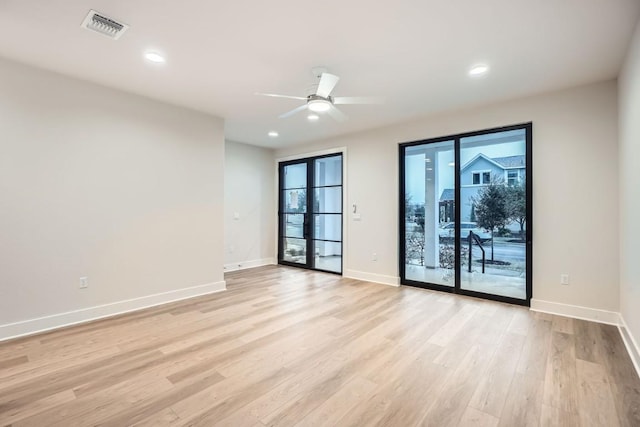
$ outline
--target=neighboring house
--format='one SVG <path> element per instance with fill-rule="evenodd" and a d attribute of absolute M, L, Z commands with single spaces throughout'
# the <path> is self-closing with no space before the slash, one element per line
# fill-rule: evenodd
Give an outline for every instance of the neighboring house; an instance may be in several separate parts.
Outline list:
<path fill-rule="evenodd" d="M 439 223 L 446 223 L 451 222 L 455 220 L 455 194 L 454 189 L 444 189 L 440 197 L 439 208 L 440 206 L 440 214 Z"/>
<path fill-rule="evenodd" d="M 472 199 L 478 195 L 479 191 L 493 181 L 502 182 L 506 185 L 516 185 L 525 181 L 525 168 L 526 164 L 524 155 L 490 158 L 480 153 L 461 167 L 461 222 L 475 222 Z M 443 189 L 439 202 L 440 208 L 440 222 L 450 222 L 455 220 L 455 213 L 454 204 L 455 194 L 453 189 Z"/>

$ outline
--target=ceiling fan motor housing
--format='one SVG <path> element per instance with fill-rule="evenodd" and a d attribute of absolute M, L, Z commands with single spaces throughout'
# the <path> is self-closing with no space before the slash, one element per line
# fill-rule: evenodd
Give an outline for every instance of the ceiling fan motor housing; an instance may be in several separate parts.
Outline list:
<path fill-rule="evenodd" d="M 333 104 L 333 99 L 331 96 L 325 97 L 320 96 L 315 94 L 311 94 L 307 96 L 307 102 L 309 102 L 315 100 L 327 101 Z"/>
<path fill-rule="evenodd" d="M 307 98 L 307 107 L 310 111 L 317 112 L 325 112 L 331 109 L 333 102 L 331 96 L 325 97 L 314 95 L 309 95 Z"/>

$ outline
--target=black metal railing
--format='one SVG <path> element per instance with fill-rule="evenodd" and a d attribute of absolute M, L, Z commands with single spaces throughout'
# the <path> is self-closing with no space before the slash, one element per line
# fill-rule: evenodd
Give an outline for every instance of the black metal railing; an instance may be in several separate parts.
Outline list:
<path fill-rule="evenodd" d="M 480 238 L 476 235 L 470 229 L 468 239 L 469 251 L 469 262 L 468 271 L 472 273 L 473 251 L 472 252 L 473 245 L 474 240 L 480 248 L 482 253 L 482 273 L 485 274 L 485 251 L 482 244 Z"/>

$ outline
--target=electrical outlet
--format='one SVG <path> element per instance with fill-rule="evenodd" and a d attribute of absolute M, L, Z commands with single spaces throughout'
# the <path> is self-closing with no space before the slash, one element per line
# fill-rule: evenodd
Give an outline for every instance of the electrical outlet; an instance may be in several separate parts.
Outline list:
<path fill-rule="evenodd" d="M 88 288 L 88 277 L 84 276 L 86 277 L 81 277 L 80 280 L 79 288 L 81 289 L 85 289 Z"/>
<path fill-rule="evenodd" d="M 560 284 L 563 285 L 569 285 L 569 275 L 567 274 L 561 274 L 560 277 Z"/>

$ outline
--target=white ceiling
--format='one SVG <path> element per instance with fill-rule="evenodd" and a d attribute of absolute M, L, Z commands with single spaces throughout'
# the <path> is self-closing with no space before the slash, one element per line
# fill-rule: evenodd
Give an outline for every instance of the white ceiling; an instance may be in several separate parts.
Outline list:
<path fill-rule="evenodd" d="M 0 0 L 0 56 L 223 117 L 227 139 L 263 146 L 280 147 L 403 121 L 435 112 L 482 104 L 616 77 L 640 11 L 639 0 L 402 0 L 390 1 L 352 0 L 234 0 Z M 320 64 L 341 77 L 333 96 L 385 96 L 385 105 L 340 106 L 351 119 L 341 124 L 323 116 L 317 123 L 308 122 L 305 113 L 281 120 L 277 116 L 298 106 L 301 101 L 254 96 L 254 92 L 270 92 L 304 96 L 313 79 L 310 69 Z M 131 26 L 117 42 L 79 27 L 90 8 Z M 164 66 L 151 65 L 141 58 L 144 50 L 152 48 L 164 52 L 168 60 Z M 471 79 L 466 74 L 471 65 L 482 61 L 492 66 L 489 75 L 481 79 Z M 281 136 L 273 140 L 266 135 L 269 130 L 277 130 Z"/>

